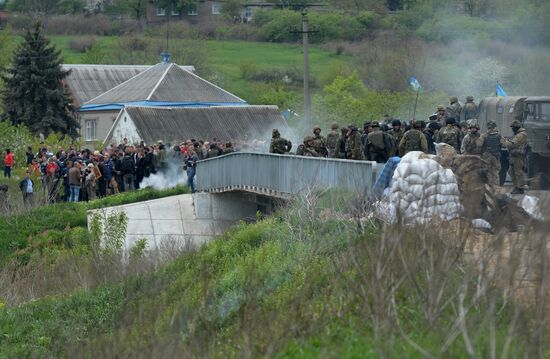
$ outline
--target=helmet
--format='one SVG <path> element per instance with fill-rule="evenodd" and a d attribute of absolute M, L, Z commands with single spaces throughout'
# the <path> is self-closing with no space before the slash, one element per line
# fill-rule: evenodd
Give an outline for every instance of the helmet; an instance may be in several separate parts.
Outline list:
<path fill-rule="evenodd" d="M 497 124 L 493 121 L 489 121 L 487 124 L 487 128 L 489 129 L 493 129 L 497 127 Z"/>
<path fill-rule="evenodd" d="M 305 138 L 304 136 L 304 140 L 303 143 L 306 144 L 308 143 L 306 142 L 312 141 L 315 139 L 311 136 L 306 136 Z"/>
<path fill-rule="evenodd" d="M 448 126 L 449 124 L 454 125 L 456 122 L 454 118 L 447 118 L 445 122 Z"/>
<path fill-rule="evenodd" d="M 478 120 L 476 119 L 470 119 L 468 122 L 468 127 L 471 128 L 475 128 L 479 130 L 480 128 L 479 123 L 478 125 Z"/>
<path fill-rule="evenodd" d="M 474 101 L 474 97 L 472 96 L 467 96 L 466 100 L 468 101 L 466 102 L 473 102 Z"/>
<path fill-rule="evenodd" d="M 357 131 L 357 127 L 353 124 L 349 124 L 348 127 L 350 129 L 353 131 Z"/>
<path fill-rule="evenodd" d="M 391 126 L 400 126 L 402 125 L 400 120 L 398 119 L 394 119 L 396 120 L 393 120 L 391 124 L 393 125 Z"/>
<path fill-rule="evenodd" d="M 370 121 L 368 121 L 364 123 L 363 128 L 366 129 L 372 125 Z"/>
<path fill-rule="evenodd" d="M 458 102 L 458 97 L 454 96 L 451 96 L 449 99 L 449 100 L 451 104 Z"/>
<path fill-rule="evenodd" d="M 320 126 L 317 126 L 317 125 L 313 127 L 313 132 L 315 132 L 317 130 L 321 131 L 321 130 Z"/>
<path fill-rule="evenodd" d="M 461 129 L 466 128 L 470 127 L 469 126 L 469 122 L 467 121 L 460 121 L 462 122 L 458 122 L 460 123 L 458 124 Z"/>
<path fill-rule="evenodd" d="M 516 120 L 514 120 L 510 125 L 510 127 L 515 128 L 521 128 L 522 125 L 520 121 Z"/>
<path fill-rule="evenodd" d="M 428 126 L 428 128 L 435 130 L 439 130 L 441 126 L 440 126 L 439 122 L 431 122 Z"/>
<path fill-rule="evenodd" d="M 380 125 L 378 121 L 374 121 L 371 123 L 371 127 L 380 127 Z"/>
<path fill-rule="evenodd" d="M 331 129 L 334 130 L 338 129 L 339 126 L 338 125 L 336 122 L 333 122 L 331 125 Z"/>
<path fill-rule="evenodd" d="M 275 137 L 281 136 L 280 135 L 280 133 L 278 129 L 273 129 L 272 132 L 272 136 Z"/>
<path fill-rule="evenodd" d="M 412 128 L 418 129 L 416 128 L 421 128 L 422 125 L 420 121 L 413 120 L 412 122 L 411 120 L 412 124 L 411 122 Z"/>
<path fill-rule="evenodd" d="M 437 106 L 437 111 L 445 111 L 445 106 L 441 105 Z"/>

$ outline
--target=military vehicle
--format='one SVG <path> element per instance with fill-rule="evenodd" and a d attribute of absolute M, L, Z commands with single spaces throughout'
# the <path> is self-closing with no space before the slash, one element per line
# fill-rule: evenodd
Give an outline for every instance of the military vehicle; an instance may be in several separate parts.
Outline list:
<path fill-rule="evenodd" d="M 483 99 L 478 106 L 478 119 L 482 131 L 486 131 L 487 127 L 487 122 L 491 120 L 496 123 L 501 134 L 505 137 L 512 137 L 513 133 L 510 127 L 511 121 L 518 120 L 522 123 L 528 134 L 528 142 L 529 146 L 526 160 L 528 176 L 532 178 L 540 175 L 546 186 L 550 185 L 550 96 L 546 97 L 491 97 Z"/>

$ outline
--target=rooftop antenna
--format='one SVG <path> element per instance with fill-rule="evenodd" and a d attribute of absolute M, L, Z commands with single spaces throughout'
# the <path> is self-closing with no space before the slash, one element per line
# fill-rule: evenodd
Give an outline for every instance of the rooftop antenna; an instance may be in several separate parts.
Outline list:
<path fill-rule="evenodd" d="M 170 2 L 168 6 L 168 8 L 166 12 L 166 40 L 165 51 L 161 53 L 162 58 L 162 62 L 167 65 L 170 61 L 169 44 L 169 23 L 170 17 L 172 10 L 172 3 Z"/>

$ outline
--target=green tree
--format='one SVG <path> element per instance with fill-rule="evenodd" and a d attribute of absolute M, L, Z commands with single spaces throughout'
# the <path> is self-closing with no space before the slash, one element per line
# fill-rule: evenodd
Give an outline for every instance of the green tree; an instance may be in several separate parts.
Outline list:
<path fill-rule="evenodd" d="M 59 132 L 77 138 L 78 123 L 70 116 L 70 98 L 67 91 L 62 82 L 70 72 L 62 70 L 61 65 L 62 60 L 60 53 L 41 33 L 41 25 L 36 23 L 33 30 L 26 33 L 24 41 L 16 48 L 11 65 L 2 73 L 1 78 L 6 84 L 5 88 L 2 92 L 2 98 L 4 102 L 6 116 L 14 125 L 25 124 L 34 134 L 41 133 L 48 134 L 54 132 Z"/>
<path fill-rule="evenodd" d="M 240 16 L 242 8 L 243 2 L 242 0 L 228 0 L 224 2 L 224 3 L 221 11 L 223 15 L 231 19 L 235 16 Z"/>

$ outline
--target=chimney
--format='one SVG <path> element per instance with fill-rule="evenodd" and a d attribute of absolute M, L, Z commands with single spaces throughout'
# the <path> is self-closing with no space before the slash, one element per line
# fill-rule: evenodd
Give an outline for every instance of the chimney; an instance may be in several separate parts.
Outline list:
<path fill-rule="evenodd" d="M 162 58 L 162 62 L 163 64 L 167 64 L 170 63 L 170 53 L 168 52 L 162 52 L 161 54 Z"/>

